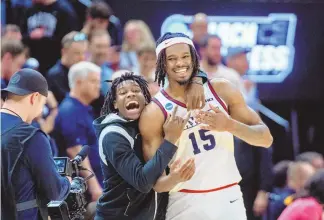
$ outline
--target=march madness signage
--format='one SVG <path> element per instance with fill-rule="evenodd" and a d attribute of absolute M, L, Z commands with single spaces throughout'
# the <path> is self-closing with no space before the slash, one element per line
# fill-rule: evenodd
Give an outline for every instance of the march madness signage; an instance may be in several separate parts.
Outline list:
<path fill-rule="evenodd" d="M 294 14 L 270 14 L 267 16 L 208 16 L 209 22 L 207 31 L 211 34 L 217 34 L 222 40 L 222 55 L 226 56 L 228 48 L 243 47 L 252 50 L 248 55 L 250 65 L 250 69 L 247 74 L 250 79 L 256 82 L 273 83 L 281 83 L 291 72 L 293 67 L 295 50 L 294 45 L 295 32 L 297 19 Z M 192 33 L 189 26 L 192 22 L 194 16 L 177 15 L 170 15 L 163 23 L 161 29 L 161 34 L 168 32 L 183 32 L 192 38 Z"/>

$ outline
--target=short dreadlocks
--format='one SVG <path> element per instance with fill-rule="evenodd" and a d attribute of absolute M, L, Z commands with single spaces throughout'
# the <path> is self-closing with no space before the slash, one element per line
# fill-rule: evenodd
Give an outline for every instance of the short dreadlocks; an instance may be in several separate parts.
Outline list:
<path fill-rule="evenodd" d="M 159 86 L 160 86 L 162 82 L 162 86 L 163 88 L 165 83 L 166 69 L 166 49 L 163 49 L 159 54 L 157 61 L 157 64 L 155 74 L 155 81 L 157 81 Z M 190 52 L 192 59 L 193 73 L 190 79 L 194 77 L 198 72 L 200 67 L 199 62 L 199 56 L 197 53 L 196 49 L 190 45 L 188 45 L 190 48 Z M 174 38 L 177 37 L 183 37 L 190 38 L 186 35 L 181 33 L 173 33 L 167 32 L 161 37 L 157 40 L 156 46 L 157 46 L 162 42 L 168 39 Z"/>
<path fill-rule="evenodd" d="M 146 80 L 141 76 L 135 75 L 131 72 L 126 72 L 126 73 L 117 78 L 112 81 L 111 90 L 106 95 L 105 99 L 104 104 L 101 110 L 101 116 L 110 114 L 111 113 L 117 113 L 118 111 L 114 106 L 114 101 L 115 103 L 117 90 L 118 85 L 125 81 L 130 80 L 135 82 L 139 85 L 147 103 L 151 102 L 151 96 L 148 88 L 148 84 Z"/>

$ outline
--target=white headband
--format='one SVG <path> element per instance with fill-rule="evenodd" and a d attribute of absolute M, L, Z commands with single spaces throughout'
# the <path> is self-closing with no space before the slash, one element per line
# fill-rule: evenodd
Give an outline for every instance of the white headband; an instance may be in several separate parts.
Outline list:
<path fill-rule="evenodd" d="M 156 49 L 156 54 L 158 58 L 160 52 L 164 49 L 175 44 L 182 43 L 184 43 L 190 45 L 194 47 L 194 45 L 191 39 L 184 37 L 177 37 L 173 38 L 167 39 L 162 42 L 158 45 Z"/>

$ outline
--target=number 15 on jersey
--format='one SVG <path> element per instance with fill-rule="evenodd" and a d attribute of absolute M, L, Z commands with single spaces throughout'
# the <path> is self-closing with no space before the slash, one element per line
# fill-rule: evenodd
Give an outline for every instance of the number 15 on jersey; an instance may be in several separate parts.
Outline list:
<path fill-rule="evenodd" d="M 214 149 L 216 145 L 216 141 L 214 136 L 211 134 L 206 134 L 210 131 L 208 130 L 200 129 L 199 131 L 198 129 L 198 134 L 195 132 L 190 133 L 189 136 L 188 136 L 191 141 L 193 147 L 193 151 L 195 155 L 201 153 L 201 148 L 203 148 L 207 151 Z"/>

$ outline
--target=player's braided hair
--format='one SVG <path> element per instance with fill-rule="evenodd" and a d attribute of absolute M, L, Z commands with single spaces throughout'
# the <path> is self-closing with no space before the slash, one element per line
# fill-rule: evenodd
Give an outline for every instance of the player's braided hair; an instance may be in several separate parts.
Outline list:
<path fill-rule="evenodd" d="M 164 87 L 166 72 L 166 53 L 164 48 L 160 53 L 157 59 L 157 64 L 155 74 L 155 82 L 156 80 L 159 86 L 160 86 L 162 82 L 162 87 Z M 189 44 L 190 49 L 190 53 L 192 58 L 192 62 L 193 70 L 192 75 L 190 79 L 192 78 L 198 73 L 200 65 L 199 64 L 199 56 L 197 53 L 196 49 L 190 45 Z M 162 42 L 168 39 L 170 39 L 176 37 L 183 37 L 190 38 L 186 35 L 181 33 L 173 33 L 167 32 L 157 40 L 156 46 L 157 46 Z"/>
<path fill-rule="evenodd" d="M 148 84 L 146 80 L 141 76 L 135 75 L 131 72 L 126 72 L 126 73 L 112 81 L 111 90 L 106 94 L 104 104 L 101 110 L 101 116 L 110 114 L 111 113 L 117 113 L 118 111 L 114 106 L 114 101 L 116 100 L 116 96 L 117 90 L 118 85 L 125 81 L 130 80 L 136 82 L 139 86 L 145 98 L 147 104 L 151 101 L 151 96 L 148 88 Z"/>

